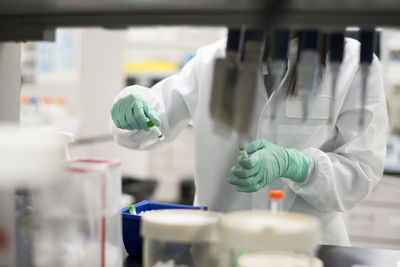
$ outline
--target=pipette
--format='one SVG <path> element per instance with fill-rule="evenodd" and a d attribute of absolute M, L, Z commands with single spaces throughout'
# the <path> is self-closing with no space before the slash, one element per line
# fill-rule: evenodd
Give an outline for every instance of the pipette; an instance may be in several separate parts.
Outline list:
<path fill-rule="evenodd" d="M 233 123 L 234 128 L 240 135 L 249 136 L 252 121 L 255 103 L 256 93 L 258 86 L 258 81 L 260 70 L 260 65 L 262 58 L 264 31 L 260 30 L 247 30 L 245 33 L 245 45 L 243 53 L 243 60 L 240 67 L 234 93 L 234 105 L 233 116 L 234 114 Z"/>
<path fill-rule="evenodd" d="M 309 116 L 309 110 L 311 102 L 311 98 L 318 90 L 319 77 L 320 73 L 319 58 L 319 32 L 315 30 L 306 30 L 308 31 L 303 31 L 303 35 L 301 47 L 301 51 L 299 61 L 297 68 L 297 92 L 302 95 L 304 99 L 303 106 L 303 121 L 307 120 Z"/>
<path fill-rule="evenodd" d="M 338 76 L 341 64 L 343 60 L 344 48 L 344 33 L 331 33 L 329 41 L 330 47 L 330 57 L 332 81 L 331 95 L 330 106 L 329 124 L 332 124 L 335 110 L 335 104 L 337 81 Z"/>
<path fill-rule="evenodd" d="M 272 52 L 271 57 L 270 68 L 270 73 L 273 77 L 273 91 L 275 95 L 275 99 L 272 103 L 272 109 L 271 118 L 274 120 L 276 116 L 276 111 L 279 106 L 281 101 L 284 94 L 284 89 L 280 88 L 280 84 L 285 74 L 287 67 L 287 61 L 289 45 L 290 31 L 288 30 L 275 30 L 273 36 Z"/>
<path fill-rule="evenodd" d="M 373 60 L 374 40 L 374 36 L 375 30 L 360 30 L 360 40 L 361 44 L 360 53 L 360 64 L 362 80 L 361 105 L 361 110 L 359 124 L 360 128 L 364 126 L 365 120 L 365 109 L 366 101 L 368 86 L 368 78 L 371 64 Z"/>
<path fill-rule="evenodd" d="M 158 139 L 161 140 L 163 140 L 165 137 L 164 136 L 158 127 L 154 125 L 151 121 L 148 121 L 147 124 L 150 129 L 151 130 L 156 134 Z"/>
<path fill-rule="evenodd" d="M 210 114 L 213 119 L 217 120 L 217 124 L 221 123 L 226 126 L 231 126 L 232 122 L 233 92 L 236 81 L 238 67 L 238 63 L 241 46 L 241 29 L 229 29 L 227 40 L 226 53 L 224 58 L 217 58 L 215 62 L 212 90 L 210 104 Z"/>

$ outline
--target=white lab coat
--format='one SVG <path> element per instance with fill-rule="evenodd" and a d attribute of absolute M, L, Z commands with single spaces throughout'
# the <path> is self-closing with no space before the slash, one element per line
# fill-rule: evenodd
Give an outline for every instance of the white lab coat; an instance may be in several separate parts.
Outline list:
<path fill-rule="evenodd" d="M 128 86 L 116 97 L 115 101 L 132 92 L 139 93 L 152 104 L 160 116 L 162 123 L 161 130 L 167 138 L 161 143 L 153 132 L 120 130 L 112 122 L 112 133 L 117 143 L 130 149 L 150 149 L 163 143 L 174 140 L 192 118 L 194 125 L 196 152 L 196 163 L 195 182 L 196 188 L 195 205 L 206 205 L 210 210 L 226 212 L 230 211 L 269 208 L 268 191 L 272 189 L 280 189 L 286 191 L 282 210 L 302 213 L 315 216 L 320 219 L 322 230 L 322 243 L 336 245 L 350 245 L 343 218 L 343 212 L 351 209 L 364 199 L 382 176 L 386 145 L 386 136 L 388 119 L 380 67 L 378 60 L 374 59 L 369 80 L 369 89 L 367 98 L 365 127 L 359 131 L 360 93 L 359 42 L 346 38 L 345 55 L 338 81 L 338 88 L 333 126 L 328 124 L 330 93 L 330 79 L 329 64 L 321 82 L 320 90 L 313 100 L 310 117 L 306 125 L 302 124 L 302 101 L 297 97 L 291 97 L 279 108 L 275 122 L 270 120 L 271 106 L 270 102 L 274 100 L 274 94 L 268 99 L 262 76 L 260 75 L 253 131 L 256 138 L 263 138 L 284 147 L 295 148 L 306 153 L 312 158 L 313 164 L 308 176 L 303 183 L 295 183 L 285 178 L 277 179 L 265 188 L 254 193 L 240 193 L 235 191 L 235 187 L 227 182 L 227 178 L 231 176 L 230 168 L 237 164 L 238 151 L 237 146 L 239 142 L 237 135 L 225 136 L 216 134 L 214 122 L 210 117 L 209 106 L 214 60 L 218 57 L 223 57 L 225 53 L 225 40 L 199 49 L 195 58 L 188 62 L 180 73 L 165 79 L 149 89 L 141 86 Z M 288 78 L 294 70 L 293 65 L 296 55 L 296 41 L 291 42 L 288 71 L 281 85 L 288 86 Z"/>

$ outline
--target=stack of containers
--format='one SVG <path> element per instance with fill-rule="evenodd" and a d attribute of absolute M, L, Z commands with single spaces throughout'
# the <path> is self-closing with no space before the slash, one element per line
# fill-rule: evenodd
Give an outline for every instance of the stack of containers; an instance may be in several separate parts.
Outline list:
<path fill-rule="evenodd" d="M 100 266 L 105 267 L 122 266 L 122 224 L 120 210 L 120 203 L 122 187 L 121 172 L 121 162 L 117 160 L 81 159 L 70 161 L 70 171 L 74 172 L 75 175 L 81 178 L 85 178 L 86 174 L 82 173 L 82 169 L 86 171 L 93 171 L 98 172 L 97 180 L 95 185 L 101 194 L 93 195 L 94 198 L 99 198 L 99 206 L 95 207 L 100 209 Z M 95 186 L 91 184 L 92 188 Z M 83 174 L 85 177 L 80 176 Z"/>
<path fill-rule="evenodd" d="M 85 160 L 70 161 L 62 179 L 58 179 L 46 193 L 40 195 L 37 199 L 37 204 L 43 212 L 38 215 L 40 228 L 35 249 L 36 262 L 37 266 L 97 266 L 101 267 L 110 266 L 122 266 L 121 219 L 119 208 L 119 203 L 121 192 L 121 180 L 120 165 L 119 161 L 95 160 Z"/>
<path fill-rule="evenodd" d="M 49 136 L 45 138 L 40 134 L 28 132 L 21 133 L 18 126 L 2 125 L 0 129 L 0 205 L 0 266 L 34 266 L 34 240 L 36 232 L 35 220 L 37 213 L 37 208 L 34 204 L 35 197 L 47 191 L 51 183 L 59 176 L 63 169 L 64 143 L 57 135 Z"/>
<path fill-rule="evenodd" d="M 143 239 L 143 257 L 144 267 L 219 267 L 220 247 L 218 230 L 219 214 L 212 212 L 197 210 L 158 210 L 148 212 L 142 217 L 141 232 Z"/>
<path fill-rule="evenodd" d="M 253 266 L 251 267 L 263 266 L 267 267 L 272 266 L 278 262 L 282 262 L 282 266 L 292 266 L 289 262 L 302 262 L 306 265 L 293 265 L 297 266 L 318 266 L 319 261 L 313 258 L 319 241 L 319 224 L 316 218 L 300 214 L 292 213 L 274 213 L 263 211 L 242 211 L 230 213 L 222 217 L 220 226 L 222 247 L 221 258 L 223 267 L 244 266 Z M 285 261 L 290 265 L 284 265 Z"/>

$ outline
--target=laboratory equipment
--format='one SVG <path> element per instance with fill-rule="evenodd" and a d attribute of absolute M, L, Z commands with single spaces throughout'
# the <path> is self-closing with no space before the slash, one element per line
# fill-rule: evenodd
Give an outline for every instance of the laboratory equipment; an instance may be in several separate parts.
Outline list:
<path fill-rule="evenodd" d="M 215 60 L 213 82 L 210 104 L 210 109 L 211 117 L 217 121 L 219 127 L 220 124 L 230 127 L 232 126 L 233 102 L 233 91 L 236 81 L 238 69 L 238 63 L 241 46 L 240 42 L 242 29 L 233 28 L 228 30 L 227 43 L 225 57 L 223 58 L 218 58 Z"/>
<path fill-rule="evenodd" d="M 38 0 L 37 5 L 32 6 L 29 1 L 24 0 L 18 5 L 8 2 L 1 3 L 0 13 L 1 29 L 0 39 L 4 41 L 49 40 L 54 40 L 55 36 L 54 29 L 58 27 L 83 26 L 101 26 L 107 28 L 122 28 L 133 25 L 153 25 L 157 24 L 180 25 L 224 25 L 232 28 L 242 24 L 252 28 L 263 27 L 270 29 L 278 26 L 283 28 L 302 27 L 309 29 L 315 27 L 325 28 L 330 27 L 343 28 L 349 25 L 356 25 L 362 27 L 372 27 L 385 25 L 398 26 L 398 14 L 400 10 L 400 4 L 396 1 L 381 1 L 373 0 L 371 5 L 364 5 L 360 2 L 344 2 L 339 5 L 333 0 L 314 2 L 311 11 L 306 0 L 277 2 L 273 0 L 267 1 L 250 1 L 240 0 L 233 6 L 226 0 L 210 1 L 199 3 L 192 1 L 173 4 L 161 2 L 155 6 L 150 3 L 131 3 L 127 5 L 120 1 L 109 3 L 102 5 L 88 4 L 83 7 L 77 4 L 63 4 L 54 6 L 43 0 Z M 14 120 L 18 121 L 18 103 L 13 99 L 13 105 L 3 105 L 8 103 L 11 96 L 16 99 L 18 95 L 17 89 L 19 82 L 18 55 L 16 46 L 9 44 L 2 44 L 8 51 L 4 53 L 7 57 L 1 57 L 4 62 L 1 73 L 7 78 L 12 74 L 13 79 L 12 83 L 5 78 L 0 80 L 9 82 L 13 86 L 1 85 L 7 90 L 0 90 L 4 102 L 0 107 L 6 107 L 0 114 L 16 113 L 8 116 Z M 84 8 L 85 16 L 80 15 Z M 13 87 L 15 91 L 6 89 Z M 188 17 L 188 12 L 193 15 Z M 9 111 L 12 106 L 14 111 Z M 13 68 L 11 71 L 11 60 Z M 265 16 L 270 14 L 274 16 Z M 60 2 L 68 2 L 64 0 Z"/>
<path fill-rule="evenodd" d="M 145 267 L 162 266 L 169 263 L 173 263 L 173 266 L 202 267 L 219 267 L 220 252 L 218 228 L 220 214 L 206 211 L 182 210 L 160 210 L 147 213 L 142 218 L 141 234 L 144 241 L 144 250 L 143 255 Z"/>
<path fill-rule="evenodd" d="M 284 89 L 279 86 L 284 76 L 287 69 L 287 64 L 290 36 L 290 30 L 275 30 L 273 36 L 273 42 L 272 46 L 271 59 L 269 63 L 269 68 L 270 72 L 269 75 L 271 75 L 273 80 L 272 87 L 274 88 L 271 90 L 275 95 L 274 100 L 272 103 L 273 106 L 272 109 L 271 117 L 274 121 L 276 115 L 277 109 L 283 100 L 285 94 Z"/>
<path fill-rule="evenodd" d="M 374 42 L 375 30 L 360 30 L 360 40 L 361 44 L 360 53 L 360 57 L 361 79 L 362 79 L 361 84 L 362 88 L 361 89 L 361 110 L 359 123 L 360 127 L 363 127 L 365 122 L 365 107 L 367 98 L 368 90 L 368 80 L 370 72 L 370 67 L 373 60 Z"/>
<path fill-rule="evenodd" d="M 280 190 L 271 190 L 269 191 L 270 203 L 270 209 L 271 213 L 275 214 L 281 212 L 282 210 L 282 202 L 284 198 L 284 191 Z"/>
<path fill-rule="evenodd" d="M 248 154 L 245 148 L 241 143 L 240 145 L 239 143 L 238 148 L 240 152 L 243 157 L 248 158 Z"/>
<path fill-rule="evenodd" d="M 121 193 L 121 182 L 120 165 L 118 161 L 80 159 L 68 162 L 68 168 L 60 178 L 44 193 L 35 197 L 35 205 L 40 209 L 37 218 L 38 232 L 35 245 L 35 262 L 37 266 L 118 266 L 122 265 L 121 219 L 119 205 Z"/>
<path fill-rule="evenodd" d="M 341 64 L 343 60 L 344 50 L 344 41 L 345 43 L 344 33 L 331 33 L 329 37 L 329 46 L 330 54 L 329 52 L 330 62 L 331 74 L 332 78 L 331 89 L 331 99 L 330 104 L 329 121 L 330 125 L 333 121 L 335 109 L 335 103 L 337 87 L 337 82 Z"/>
<path fill-rule="evenodd" d="M 303 36 L 301 46 L 301 50 L 298 63 L 297 70 L 297 78 L 296 93 L 300 95 L 303 99 L 303 121 L 307 120 L 309 116 L 312 96 L 318 91 L 319 81 L 320 76 L 319 55 L 319 34 L 318 30 L 307 30 L 303 32 Z"/>
<path fill-rule="evenodd" d="M 127 252 L 132 255 L 138 256 L 142 256 L 142 239 L 140 236 L 141 216 L 129 214 L 128 208 L 124 208 L 122 211 L 122 219 L 123 241 Z M 182 209 L 207 210 L 207 207 L 203 206 L 198 207 L 194 206 L 178 205 L 174 204 L 162 203 L 158 203 L 145 200 L 134 205 L 138 214 L 145 212 L 156 210 Z"/>
<path fill-rule="evenodd" d="M 32 200 L 34 195 L 40 195 L 47 191 L 53 180 L 58 176 L 62 169 L 63 163 L 63 142 L 56 136 L 46 136 L 30 132 L 22 132 L 15 126 L 6 126 L 2 125 L 0 128 L 0 160 L 1 164 L 0 175 L 0 266 L 8 267 L 21 266 L 34 266 L 34 251 L 36 230 L 35 225 L 35 221 L 38 211 Z"/>
<path fill-rule="evenodd" d="M 236 266 L 239 257 L 247 253 L 283 251 L 294 253 L 308 257 L 313 257 L 319 241 L 319 223 L 317 219 L 309 216 L 293 213 L 286 213 L 284 212 L 276 214 L 264 211 L 242 211 L 225 214 L 221 219 L 220 227 L 222 252 L 221 251 L 222 262 L 221 266 L 226 267 Z"/>
<path fill-rule="evenodd" d="M 292 253 L 286 252 L 262 252 L 260 253 L 253 253 L 245 254 L 238 259 L 237 267 L 287 267 L 323 267 L 323 263 L 320 259 L 313 257 L 309 257 Z"/>
<path fill-rule="evenodd" d="M 135 206 L 134 205 L 130 205 L 128 208 L 128 210 L 129 214 L 133 215 L 137 215 Z"/>
<path fill-rule="evenodd" d="M 260 64 L 262 59 L 263 51 L 264 31 L 251 29 L 252 30 L 246 30 L 244 40 L 244 45 L 243 58 L 239 70 L 236 84 L 234 90 L 234 99 L 233 104 L 234 108 L 233 113 L 233 121 L 234 129 L 241 135 L 245 137 L 251 133 L 249 132 L 253 117 L 255 99 L 258 86 L 258 80 L 260 73 Z"/>
<path fill-rule="evenodd" d="M 158 127 L 153 124 L 153 122 L 149 121 L 148 120 L 147 124 L 151 131 L 152 131 L 156 134 L 158 139 L 161 140 L 163 140 L 165 137 L 164 136 Z"/>

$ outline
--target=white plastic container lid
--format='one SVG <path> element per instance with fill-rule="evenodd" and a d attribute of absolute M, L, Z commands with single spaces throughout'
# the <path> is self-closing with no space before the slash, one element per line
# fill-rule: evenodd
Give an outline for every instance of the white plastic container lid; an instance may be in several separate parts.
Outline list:
<path fill-rule="evenodd" d="M 319 241 L 319 224 L 318 220 L 310 216 L 294 213 L 281 213 L 275 214 L 265 211 L 242 211 L 227 214 L 221 218 L 221 240 L 227 246 L 234 249 L 243 250 L 252 250 L 256 251 L 265 250 L 300 251 L 310 252 L 315 249 Z"/>
<path fill-rule="evenodd" d="M 197 242 L 214 242 L 218 240 L 218 224 L 220 216 L 218 213 L 198 210 L 180 210 L 158 210 L 145 213 L 142 217 L 141 228 L 141 235 L 145 238 L 155 239 L 164 241 L 196 243 Z"/>
<path fill-rule="evenodd" d="M 0 184 L 3 186 L 16 186 L 20 185 L 27 186 L 34 186 L 43 184 L 47 182 L 51 179 L 57 178 L 57 174 L 64 167 L 64 143 L 63 138 L 59 135 L 46 135 L 35 132 L 27 131 L 20 131 L 18 127 L 6 125 L 0 125 L 0 177 Z"/>
<path fill-rule="evenodd" d="M 246 254 L 242 256 L 238 259 L 238 267 L 291 267 L 323 267 L 323 264 L 321 260 L 317 258 L 286 252 L 263 252 L 259 253 L 252 253 Z"/>

